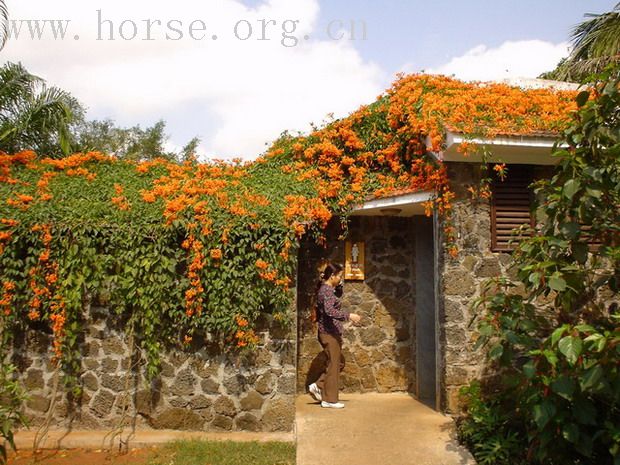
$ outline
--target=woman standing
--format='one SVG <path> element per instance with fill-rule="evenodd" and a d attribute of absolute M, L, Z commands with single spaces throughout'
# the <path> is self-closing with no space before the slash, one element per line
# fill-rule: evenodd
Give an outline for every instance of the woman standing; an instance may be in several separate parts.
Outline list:
<path fill-rule="evenodd" d="M 362 319 L 359 315 L 341 310 L 341 303 L 336 290 L 342 280 L 342 266 L 329 263 L 321 274 L 321 281 L 317 296 L 317 309 L 318 339 L 327 355 L 326 368 L 317 381 L 308 387 L 310 393 L 316 400 L 321 401 L 321 406 L 325 408 L 344 408 L 344 403 L 338 402 L 339 382 L 339 373 L 344 369 L 345 361 L 342 351 L 342 341 L 343 323 L 349 320 L 356 323 Z"/>

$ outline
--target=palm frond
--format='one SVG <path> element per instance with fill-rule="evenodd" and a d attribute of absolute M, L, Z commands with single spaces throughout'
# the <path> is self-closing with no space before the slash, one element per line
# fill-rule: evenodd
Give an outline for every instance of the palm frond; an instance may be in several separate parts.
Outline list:
<path fill-rule="evenodd" d="M 8 27 L 9 15 L 8 10 L 6 6 L 5 0 L 0 0 L 0 51 L 4 47 L 8 39 Z"/>
<path fill-rule="evenodd" d="M 25 113 L 27 126 L 34 129 L 38 129 L 44 132 L 50 131 L 67 126 L 73 118 L 73 114 L 74 98 L 68 93 L 56 87 L 43 87 L 41 91 L 33 96 L 28 106 L 28 111 Z"/>
<path fill-rule="evenodd" d="M 573 49 L 568 60 L 567 73 L 575 75 L 586 74 L 599 71 L 611 61 L 616 61 L 620 59 L 620 3 L 618 3 L 611 12 L 600 14 L 586 14 L 587 20 L 575 26 L 571 34 Z"/>
<path fill-rule="evenodd" d="M 0 114 L 12 111 L 13 108 L 29 96 L 37 92 L 38 88 L 43 84 L 43 80 L 27 71 L 21 63 L 6 63 L 0 70 Z"/>
<path fill-rule="evenodd" d="M 572 40 L 574 48 L 572 54 L 575 59 L 584 59 L 604 55 L 611 55 L 620 48 L 620 11 L 614 11 L 599 15 L 589 15 L 592 19 L 579 24 L 572 30 Z"/>
<path fill-rule="evenodd" d="M 65 155 L 71 151 L 71 133 L 70 128 L 79 114 L 83 111 L 78 101 L 67 92 L 55 87 L 47 87 L 41 79 L 27 72 L 21 64 L 8 63 L 0 69 L 0 149 L 4 151 L 16 151 L 26 149 L 37 149 L 42 148 L 47 151 L 52 147 L 59 148 Z"/>

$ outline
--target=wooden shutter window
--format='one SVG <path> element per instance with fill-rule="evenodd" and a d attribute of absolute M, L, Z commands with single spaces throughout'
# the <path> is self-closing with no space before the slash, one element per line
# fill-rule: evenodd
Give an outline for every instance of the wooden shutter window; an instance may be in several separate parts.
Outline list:
<path fill-rule="evenodd" d="M 593 238 L 589 231 L 591 230 L 591 226 L 585 225 L 580 222 L 581 234 L 582 241 L 585 240 L 588 244 L 588 250 L 591 252 L 597 252 L 603 243 L 598 239 Z"/>
<path fill-rule="evenodd" d="M 533 171 L 531 165 L 507 165 L 507 174 L 502 182 L 499 177 L 490 166 L 491 190 L 492 194 L 491 201 L 491 225 L 492 251 L 497 252 L 514 250 L 519 240 L 523 239 L 525 236 L 513 234 L 513 230 L 525 224 L 535 227 L 535 219 L 530 211 L 533 200 L 533 191 L 528 187 L 533 181 Z M 512 244 L 508 243 L 512 239 Z"/>

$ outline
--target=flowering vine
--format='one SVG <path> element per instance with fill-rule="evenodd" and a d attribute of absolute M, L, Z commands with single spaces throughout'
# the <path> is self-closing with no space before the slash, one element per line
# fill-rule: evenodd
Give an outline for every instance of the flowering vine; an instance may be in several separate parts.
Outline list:
<path fill-rule="evenodd" d="M 465 156 L 481 149 L 472 143 L 473 137 L 557 132 L 567 124 L 574 106 L 573 93 L 547 90 L 523 90 L 500 84 L 469 84 L 438 75 L 401 76 L 377 101 L 304 136 L 282 135 L 264 155 L 252 162 L 243 161 L 199 163 L 193 157 L 180 164 L 159 158 L 138 163 L 99 153 L 75 154 L 63 159 L 39 158 L 32 152 L 0 155 L 0 317 L 14 321 L 48 321 L 53 334 L 55 356 L 60 358 L 79 329 L 81 296 L 99 293 L 104 287 L 117 311 L 130 313 L 153 358 L 159 353 L 161 340 L 190 344 L 198 334 L 208 333 L 238 349 L 251 349 L 261 340 L 256 325 L 259 315 L 268 313 L 278 322 L 284 322 L 296 265 L 296 251 L 302 236 L 311 232 L 319 243 L 324 242 L 324 229 L 334 216 L 347 216 L 353 205 L 372 198 L 422 191 L 432 192 L 432 200 L 424 204 L 427 216 L 434 211 L 443 219 L 444 245 L 452 256 L 458 253 L 451 221 L 453 194 L 445 165 L 433 155 L 444 149 L 446 129 L 471 137 L 458 148 Z M 488 196 L 488 191 L 470 186 L 471 195 Z M 30 248 L 32 232 L 39 233 L 39 246 Z M 27 283 L 19 281 L 23 267 L 29 268 Z M 495 170 L 502 175 L 506 165 L 496 164 Z"/>

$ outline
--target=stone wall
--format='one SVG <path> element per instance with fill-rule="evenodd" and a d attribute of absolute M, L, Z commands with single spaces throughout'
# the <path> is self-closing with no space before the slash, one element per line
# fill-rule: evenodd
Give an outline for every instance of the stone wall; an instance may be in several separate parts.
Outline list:
<path fill-rule="evenodd" d="M 292 431 L 294 426 L 296 365 L 295 312 L 293 306 L 290 316 L 292 323 L 288 329 L 266 319 L 261 324 L 259 350 L 242 359 L 220 353 L 205 343 L 196 342 L 183 351 L 170 350 L 163 354 L 161 375 L 148 384 L 140 372 L 144 371 L 144 362 L 137 361 L 130 339 L 119 329 L 123 325 L 113 318 L 106 307 L 87 307 L 84 324 L 87 332 L 80 346 L 82 354 L 81 395 L 75 398 L 59 388 L 52 404 L 56 376 L 50 362 L 49 334 L 31 329 L 16 341 L 12 358 L 17 367 L 30 397 L 25 406 L 25 413 L 33 427 L 42 424 L 50 407 L 54 410 L 51 426 L 93 429 L 109 429 L 119 426 L 143 428 L 213 431 Z"/>
<path fill-rule="evenodd" d="M 366 279 L 362 281 L 346 281 L 342 298 L 343 309 L 362 315 L 362 322 L 356 326 L 351 323 L 346 324 L 343 339 L 343 352 L 346 362 L 341 377 L 341 388 L 346 392 L 372 392 L 415 391 L 415 281 L 413 220 L 409 218 L 383 217 L 350 217 L 348 237 L 354 241 L 363 240 L 366 245 Z M 299 367 L 297 389 L 299 393 L 306 392 L 306 386 L 317 379 L 325 363 L 325 356 L 317 338 L 317 330 L 310 320 L 310 310 L 314 300 L 318 275 L 317 268 L 322 258 L 344 265 L 344 241 L 338 237 L 343 233 L 337 221 L 332 221 L 327 230 L 328 241 L 325 248 L 315 245 L 311 239 L 302 244 L 299 257 L 298 292 Z"/>
<path fill-rule="evenodd" d="M 491 277 L 503 275 L 511 279 L 516 279 L 516 271 L 512 265 L 512 257 L 510 253 L 499 253 L 491 252 L 491 232 L 490 201 L 471 202 L 467 186 L 479 184 L 479 164 L 472 163 L 446 162 L 452 188 L 456 195 L 453 201 L 454 223 L 457 233 L 458 257 L 453 258 L 441 248 L 439 264 L 439 313 L 440 337 L 439 344 L 442 349 L 439 371 L 442 395 L 442 409 L 453 413 L 459 410 L 458 389 L 472 380 L 484 376 L 485 366 L 483 352 L 473 350 L 476 337 L 475 324 L 469 327 L 469 322 L 473 316 L 470 306 L 474 299 L 480 296 L 483 281 Z M 552 176 L 553 167 L 537 166 L 534 171 L 534 178 L 547 178 Z M 443 244 L 444 238 L 441 233 L 439 243 Z"/>

